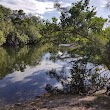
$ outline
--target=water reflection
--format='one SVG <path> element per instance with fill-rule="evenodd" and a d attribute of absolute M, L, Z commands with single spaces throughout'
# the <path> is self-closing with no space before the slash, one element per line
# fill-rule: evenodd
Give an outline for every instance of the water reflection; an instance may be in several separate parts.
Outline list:
<path fill-rule="evenodd" d="M 0 48 L 0 79 L 1 77 L 0 84 L 0 106 L 6 104 L 19 102 L 33 98 L 38 95 L 45 93 L 47 89 L 57 92 L 57 91 L 62 93 L 63 92 L 67 93 L 71 92 L 72 93 L 87 92 L 88 86 L 89 83 L 89 87 L 98 87 L 106 83 L 104 82 L 106 78 L 106 77 L 110 78 L 110 77 L 107 76 L 103 76 L 105 75 L 104 69 L 97 69 L 97 67 L 91 63 L 85 62 L 89 60 L 87 60 L 77 55 L 74 56 L 75 57 L 76 56 L 76 58 L 72 58 L 70 54 L 64 50 L 61 51 L 65 51 L 61 53 L 57 50 L 59 49 L 47 44 L 40 46 L 30 46 L 32 47 L 27 46 L 20 48 Z M 104 68 L 101 66 L 96 65 L 98 66 L 98 68 Z M 45 89 L 45 87 L 49 87 Z M 109 71 L 105 71 L 108 72 L 109 74 Z M 88 89 L 91 90 L 91 88 Z M 105 78 L 104 80 L 102 79 Z"/>
<path fill-rule="evenodd" d="M 55 60 L 57 53 L 57 49 L 54 48 L 54 50 L 49 46 L 47 44 L 45 45 L 39 47 L 41 48 L 33 46 L 31 47 L 26 46 L 22 48 L 0 48 L 1 49 L 0 54 L 0 78 L 1 76 L 0 85 L 0 105 L 12 103 L 15 103 L 21 101 L 27 100 L 41 94 L 45 93 L 45 87 L 48 83 L 52 85 L 55 87 L 57 86 L 61 88 L 61 82 L 60 84 L 54 76 L 52 79 L 52 77 L 48 75 L 48 70 L 49 72 L 52 69 L 58 70 L 56 71 L 60 73 L 60 72 L 65 65 L 67 73 L 70 70 L 71 66 L 69 63 L 69 61 L 65 61 L 60 59 Z"/>
<path fill-rule="evenodd" d="M 33 66 L 39 63 L 41 56 L 42 58 L 42 54 L 44 54 L 49 48 L 50 47 L 46 44 L 47 45 L 43 45 L 41 48 L 41 45 L 39 49 L 39 47 L 31 46 L 32 47 L 27 46 L 20 48 L 2 48 L 1 46 L 0 51 L 0 78 L 2 78 L 8 74 L 14 72 L 15 70 L 23 72 L 28 64 L 28 66 Z"/>

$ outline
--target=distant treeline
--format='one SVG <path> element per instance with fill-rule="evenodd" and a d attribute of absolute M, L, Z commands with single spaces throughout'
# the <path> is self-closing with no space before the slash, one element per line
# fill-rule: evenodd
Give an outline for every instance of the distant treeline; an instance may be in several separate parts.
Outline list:
<path fill-rule="evenodd" d="M 23 10 L 13 10 L 6 8 L 1 5 L 0 6 L 0 45 L 6 44 L 9 45 L 21 45 L 31 43 L 35 43 L 39 42 L 42 36 L 39 32 L 39 30 L 41 26 L 41 21 L 39 17 L 33 16 L 29 16 L 25 14 Z"/>

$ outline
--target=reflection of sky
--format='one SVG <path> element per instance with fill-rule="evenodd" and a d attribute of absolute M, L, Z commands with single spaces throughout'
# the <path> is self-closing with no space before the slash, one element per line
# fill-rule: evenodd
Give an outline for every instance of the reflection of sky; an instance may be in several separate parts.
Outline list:
<path fill-rule="evenodd" d="M 45 89 L 46 84 L 49 84 L 53 86 L 53 87 L 57 87 L 61 89 L 62 87 L 61 83 L 56 80 L 58 79 L 52 78 L 47 73 L 47 72 L 53 69 L 56 69 L 58 75 L 59 74 L 65 76 L 70 76 L 69 71 L 71 67 L 72 66 L 70 62 L 74 60 L 77 60 L 77 58 L 58 59 L 55 61 L 50 60 L 51 55 L 50 53 L 46 53 L 42 58 L 42 61 L 41 59 L 40 64 L 34 67 L 27 66 L 24 72 L 16 71 L 11 74 L 9 74 L 4 78 L 1 80 L 0 81 L 0 105 L 7 103 L 15 103 L 21 101 L 27 100 L 31 98 L 33 98 L 38 95 L 40 95 L 46 92 Z M 110 72 L 108 71 L 102 72 L 104 71 L 103 66 L 99 66 L 99 68 L 103 68 L 100 71 L 102 77 L 104 76 L 105 72 Z M 90 69 L 95 66 L 91 63 L 88 63 L 86 68 L 89 69 Z M 62 58 L 64 58 L 64 56 L 69 55 L 66 53 L 64 54 L 63 54 Z M 63 67 L 64 71 L 65 72 L 61 72 Z M 79 57 L 80 60 L 83 57 Z M 109 76 L 110 78 L 110 75 Z"/>
<path fill-rule="evenodd" d="M 70 68 L 70 65 L 68 65 L 68 62 L 59 60 L 55 62 L 49 60 L 50 56 L 50 53 L 46 53 L 42 58 L 42 60 L 39 65 L 38 65 L 34 67 L 29 67 L 28 65 L 24 72 L 16 71 L 11 74 L 8 74 L 4 79 L 0 80 L 0 102 L 1 104 L 4 103 L 14 102 L 19 101 L 26 100 L 41 94 L 45 92 L 44 86 L 45 88 L 46 84 L 50 84 L 54 87 L 59 86 L 57 87 L 62 88 L 62 85 L 60 83 L 59 84 L 55 78 L 51 78 L 45 73 L 48 71 L 52 69 L 56 69 L 57 71 L 61 71 L 62 67 L 66 65 L 66 72 L 68 72 Z"/>

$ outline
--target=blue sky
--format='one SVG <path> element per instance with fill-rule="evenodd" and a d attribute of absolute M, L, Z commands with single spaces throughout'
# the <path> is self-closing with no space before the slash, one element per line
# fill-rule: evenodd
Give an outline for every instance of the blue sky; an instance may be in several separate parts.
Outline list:
<path fill-rule="evenodd" d="M 71 3 L 74 2 L 79 1 L 77 0 L 0 0 L 0 4 L 6 7 L 10 8 L 14 10 L 22 9 L 26 12 L 24 13 L 29 13 L 36 14 L 36 16 L 40 16 L 45 19 L 50 19 L 54 16 L 59 17 L 60 15 L 53 7 L 54 2 L 58 1 L 64 6 L 71 6 Z M 107 0 L 90 0 L 90 4 L 92 7 L 92 5 L 96 7 L 97 12 L 97 16 L 101 16 L 105 18 L 107 18 L 110 11 L 110 10 L 108 10 L 103 6 L 106 4 Z"/>

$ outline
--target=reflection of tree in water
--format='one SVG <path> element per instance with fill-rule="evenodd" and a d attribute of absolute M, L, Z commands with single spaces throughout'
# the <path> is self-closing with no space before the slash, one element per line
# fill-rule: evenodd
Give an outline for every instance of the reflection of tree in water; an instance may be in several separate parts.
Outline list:
<path fill-rule="evenodd" d="M 51 51 L 51 46 L 48 44 L 43 44 L 45 45 L 37 46 L 25 46 L 21 48 L 15 47 L 17 48 L 13 47 L 9 47 L 3 48 L 1 46 L 0 51 L 0 78 L 2 78 L 8 74 L 13 72 L 15 71 L 19 71 L 23 72 L 25 70 L 26 66 L 33 66 L 38 65 L 41 59 L 42 55 L 50 49 Z"/>
<path fill-rule="evenodd" d="M 69 94 L 67 93 L 73 94 L 77 94 L 84 95 L 91 94 L 105 87 L 105 86 L 109 80 L 108 75 L 107 77 L 107 72 L 106 70 L 102 71 L 101 72 L 101 68 L 97 65 L 95 65 L 89 68 L 87 67 L 88 63 L 86 58 L 82 58 L 84 59 L 80 59 L 76 61 L 72 61 L 71 63 L 72 65 L 72 69 L 70 69 L 70 75 L 70 76 L 66 75 L 69 74 L 69 73 L 65 73 L 65 67 L 63 67 L 59 74 L 57 70 L 51 70 L 51 71 L 47 73 L 51 78 L 56 78 L 57 81 L 62 84 L 62 89 L 60 89 L 57 87 L 52 87 L 52 85 L 48 84 L 47 84 L 45 88 L 47 91 L 48 92 L 53 94 L 64 93 Z M 63 72 L 64 74 L 61 73 Z M 103 73 L 103 77 L 102 75 Z"/>

